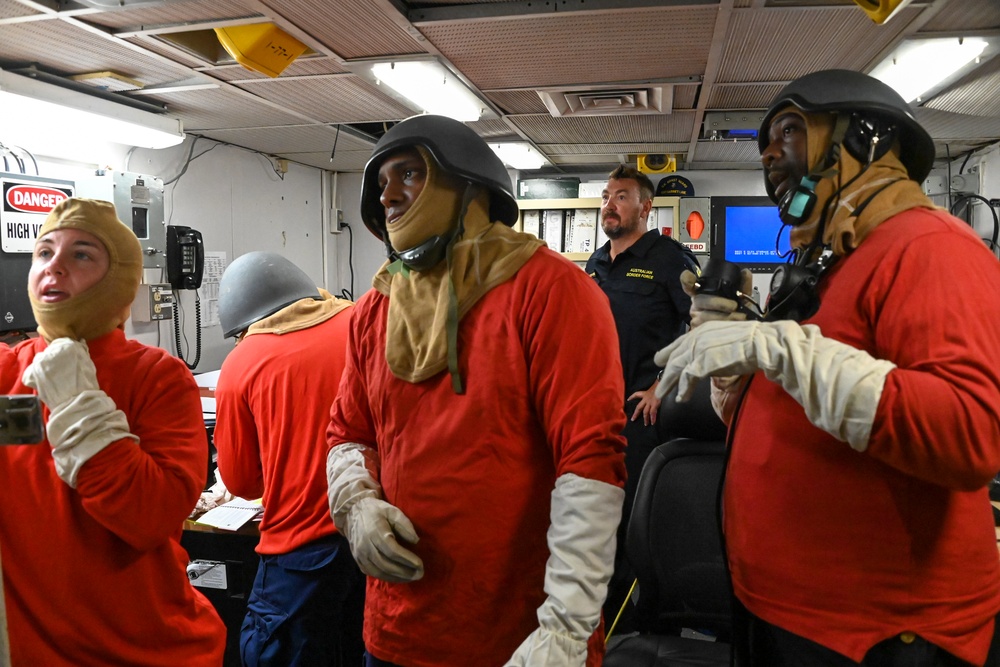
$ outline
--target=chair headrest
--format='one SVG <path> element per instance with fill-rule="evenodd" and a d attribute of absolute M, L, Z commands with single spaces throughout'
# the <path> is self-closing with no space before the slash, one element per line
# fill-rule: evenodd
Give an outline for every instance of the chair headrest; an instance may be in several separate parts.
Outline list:
<path fill-rule="evenodd" d="M 689 438 L 705 440 L 726 440 L 726 426 L 715 412 L 711 404 L 711 381 L 706 378 L 699 381 L 690 400 L 682 403 L 676 402 L 676 388 L 666 395 L 661 402 L 656 424 L 661 443 L 676 438 Z"/>

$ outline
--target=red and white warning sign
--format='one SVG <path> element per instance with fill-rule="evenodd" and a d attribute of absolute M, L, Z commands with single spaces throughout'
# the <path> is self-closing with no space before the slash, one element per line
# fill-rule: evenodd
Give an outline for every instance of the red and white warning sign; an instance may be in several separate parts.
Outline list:
<path fill-rule="evenodd" d="M 32 180 L 0 178 L 2 186 L 2 206 L 0 206 L 0 249 L 8 253 L 31 253 L 39 230 L 49 212 L 59 203 L 65 199 L 73 196 L 73 188 L 64 181 L 47 181 L 43 179 Z"/>

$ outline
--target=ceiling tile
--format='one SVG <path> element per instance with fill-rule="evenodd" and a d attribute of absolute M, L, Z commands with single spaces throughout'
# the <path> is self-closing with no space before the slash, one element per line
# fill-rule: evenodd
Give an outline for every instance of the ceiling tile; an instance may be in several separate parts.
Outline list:
<path fill-rule="evenodd" d="M 75 27 L 61 20 L 42 21 L 4 25 L 0 42 L 0 60 L 9 62 L 36 63 L 50 72 L 66 75 L 108 70 L 112 70 L 147 85 L 159 84 L 191 76 L 188 69 L 149 55 L 123 41 L 109 39 Z"/>
<path fill-rule="evenodd" d="M 375 0 L 298 0 L 291 2 L 284 0 L 263 0 L 263 4 L 309 34 L 344 59 L 353 59 L 378 56 L 389 54 L 397 55 L 426 53 L 414 36 L 409 35 L 386 10 L 388 3 Z"/>
<path fill-rule="evenodd" d="M 112 11 L 89 14 L 82 18 L 87 22 L 118 30 L 148 28 L 154 26 L 172 25 L 187 23 L 200 23 L 215 20 L 260 16 L 260 13 L 247 9 L 246 4 L 235 0 L 203 0 L 199 1 L 171 2 L 160 5 L 141 4 Z"/>
<path fill-rule="evenodd" d="M 290 80 L 280 78 L 240 83 L 239 87 L 259 97 L 323 123 L 336 123 L 391 120 L 397 120 L 413 115 L 414 111 L 396 102 L 363 80 L 353 75 L 336 75 L 332 76 L 319 76 Z"/>
<path fill-rule="evenodd" d="M 529 137 L 537 143 L 592 143 L 595 137 L 602 141 L 618 143 L 675 142 L 686 141 L 690 135 L 695 116 L 694 112 L 677 112 L 673 114 L 629 116 L 606 116 L 553 118 L 547 114 L 519 116 L 511 120 Z"/>
<path fill-rule="evenodd" d="M 480 89 L 521 88 L 621 81 L 650 81 L 682 76 L 699 75 L 704 71 L 711 43 L 717 6 L 634 8 L 603 12 L 537 14 L 526 17 L 417 24 L 419 28 L 440 51 Z"/>

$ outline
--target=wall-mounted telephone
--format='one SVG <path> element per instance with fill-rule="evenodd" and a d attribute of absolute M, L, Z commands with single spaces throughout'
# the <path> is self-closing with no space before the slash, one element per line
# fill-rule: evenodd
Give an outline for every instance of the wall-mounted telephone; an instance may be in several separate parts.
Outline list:
<path fill-rule="evenodd" d="M 204 268 L 204 251 L 202 234 L 198 231 L 185 226 L 168 225 L 166 241 L 167 279 L 173 290 L 195 290 L 201 287 Z M 196 337 L 194 362 L 188 362 L 181 351 L 180 310 L 182 304 L 178 294 L 174 292 L 174 318 L 173 316 L 175 347 L 178 357 L 182 359 L 189 369 L 194 370 L 200 361 L 201 351 L 201 321 L 200 298 L 195 294 L 195 325 Z"/>
<path fill-rule="evenodd" d="M 173 289 L 198 289 L 201 285 L 204 266 L 204 252 L 202 236 L 199 231 L 183 226 L 169 225 L 167 229 L 166 253 L 167 257 L 167 279 Z"/>

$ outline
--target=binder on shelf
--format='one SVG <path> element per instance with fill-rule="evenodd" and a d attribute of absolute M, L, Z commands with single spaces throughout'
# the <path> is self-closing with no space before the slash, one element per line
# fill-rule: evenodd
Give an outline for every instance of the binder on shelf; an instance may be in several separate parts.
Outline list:
<path fill-rule="evenodd" d="M 658 229 L 658 208 L 652 207 L 647 217 L 647 231 L 655 229 Z"/>
<path fill-rule="evenodd" d="M 597 238 L 596 241 L 596 247 L 599 248 L 606 244 L 609 240 L 603 229 L 603 227 L 600 223 L 600 218 L 598 218 L 598 223 L 596 229 Z"/>
<path fill-rule="evenodd" d="M 564 210 L 560 209 L 547 209 L 542 212 L 542 240 L 544 240 L 550 249 L 556 252 L 564 252 Z"/>
<path fill-rule="evenodd" d="M 579 262 L 583 259 L 580 255 L 592 253 L 606 244 L 608 239 L 601 226 L 601 197 L 577 197 L 579 198 L 554 199 L 518 200 L 521 211 L 521 230 L 545 241 L 551 250 L 576 255 L 573 260 Z M 660 233 L 676 237 L 683 232 L 685 209 L 679 204 L 693 198 L 665 197 L 654 197 L 653 207 L 647 220 L 647 229 L 656 229 Z M 679 212 L 681 216 L 679 223 L 675 220 Z"/>
<path fill-rule="evenodd" d="M 592 253 L 596 248 L 597 222 L 599 212 L 595 209 L 577 209 L 573 210 L 573 214 L 567 252 Z"/>
<path fill-rule="evenodd" d="M 522 213 L 522 231 L 527 234 L 531 234 L 541 239 L 540 211 L 536 210 L 524 210 Z"/>
<path fill-rule="evenodd" d="M 564 210 L 563 235 L 563 252 L 572 252 L 572 238 L 574 211 L 572 210 Z"/>

